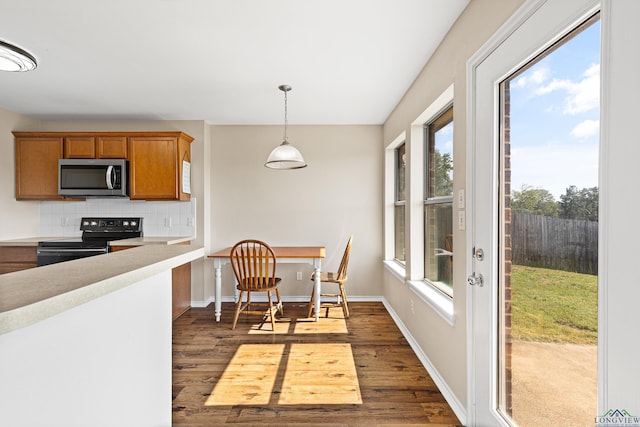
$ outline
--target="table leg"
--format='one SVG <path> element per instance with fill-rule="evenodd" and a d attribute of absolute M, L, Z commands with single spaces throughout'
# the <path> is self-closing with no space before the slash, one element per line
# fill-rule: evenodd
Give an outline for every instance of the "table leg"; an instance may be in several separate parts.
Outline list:
<path fill-rule="evenodd" d="M 314 298 L 315 320 L 317 321 L 319 320 L 321 300 L 321 282 L 320 278 L 321 270 L 321 260 L 317 257 L 314 261 L 314 275 L 315 279 L 314 288 L 315 293 Z"/>
<path fill-rule="evenodd" d="M 221 316 L 221 283 L 222 281 L 221 276 L 221 272 L 222 264 L 218 259 L 215 262 L 215 303 L 214 301 L 215 307 L 215 318 L 216 322 L 220 322 Z"/>

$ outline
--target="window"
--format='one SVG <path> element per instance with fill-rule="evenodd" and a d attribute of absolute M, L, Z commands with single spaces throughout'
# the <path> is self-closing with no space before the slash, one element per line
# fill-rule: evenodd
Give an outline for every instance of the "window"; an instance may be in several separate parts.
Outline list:
<path fill-rule="evenodd" d="M 405 216 L 406 194 L 406 146 L 404 142 L 395 150 L 395 190 L 394 213 L 394 258 L 403 264 L 405 263 Z"/>
<path fill-rule="evenodd" d="M 449 296 L 453 296 L 452 280 L 453 262 L 452 222 L 453 218 L 453 107 L 449 107 L 433 121 L 425 125 L 424 129 L 426 154 L 425 164 L 424 231 L 424 278 Z"/>

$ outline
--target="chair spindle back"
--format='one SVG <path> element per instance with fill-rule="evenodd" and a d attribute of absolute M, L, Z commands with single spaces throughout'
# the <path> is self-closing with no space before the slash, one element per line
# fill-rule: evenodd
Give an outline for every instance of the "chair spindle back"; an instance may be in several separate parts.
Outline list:
<path fill-rule="evenodd" d="M 340 264 L 337 273 L 337 280 L 346 281 L 347 277 L 348 264 L 353 237 L 352 234 L 349 239 L 346 247 Z"/>
<path fill-rule="evenodd" d="M 258 290 L 271 287 L 275 283 L 276 265 L 276 258 L 274 252 L 268 244 L 258 240 L 244 240 L 237 243 L 231 250 L 231 263 L 238 282 L 239 286 L 248 290 Z"/>

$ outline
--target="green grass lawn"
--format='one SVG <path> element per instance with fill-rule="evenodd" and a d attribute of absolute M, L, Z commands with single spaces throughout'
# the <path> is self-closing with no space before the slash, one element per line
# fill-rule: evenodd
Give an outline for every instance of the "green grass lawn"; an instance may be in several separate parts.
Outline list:
<path fill-rule="evenodd" d="M 512 271 L 512 335 L 514 339 L 530 341 L 559 342 L 582 344 L 597 344 L 597 276 L 555 270 L 514 265 Z"/>

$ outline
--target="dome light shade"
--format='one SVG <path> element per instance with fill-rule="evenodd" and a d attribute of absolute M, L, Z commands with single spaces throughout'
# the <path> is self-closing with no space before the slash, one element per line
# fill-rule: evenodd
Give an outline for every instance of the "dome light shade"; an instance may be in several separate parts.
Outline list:
<path fill-rule="evenodd" d="M 20 72 L 33 70 L 37 67 L 37 63 L 34 57 L 27 52 L 11 44 L 1 41 L 0 42 L 0 71 Z"/>
<path fill-rule="evenodd" d="M 274 169 L 296 169 L 303 168 L 307 166 L 300 152 L 285 139 L 280 145 L 273 149 L 268 158 L 264 166 Z"/>
<path fill-rule="evenodd" d="M 278 88 L 284 92 L 285 106 L 284 135 L 282 143 L 274 149 L 273 149 L 268 158 L 265 166 L 272 169 L 286 170 L 287 169 L 298 169 L 306 167 L 307 165 L 303 158 L 301 153 L 293 146 L 288 142 L 287 133 L 287 127 L 288 123 L 287 118 L 287 92 L 291 90 L 291 86 L 286 85 L 282 85 Z"/>

